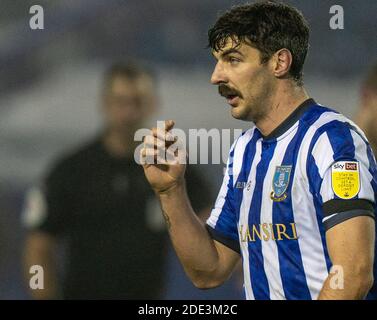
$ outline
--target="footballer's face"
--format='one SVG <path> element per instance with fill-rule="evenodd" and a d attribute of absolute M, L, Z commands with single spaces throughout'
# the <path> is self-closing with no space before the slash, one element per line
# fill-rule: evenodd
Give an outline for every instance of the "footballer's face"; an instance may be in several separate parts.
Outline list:
<path fill-rule="evenodd" d="M 276 80 L 269 67 L 268 63 L 264 64 L 261 63 L 260 51 L 243 42 L 238 44 L 228 38 L 225 46 L 220 51 L 212 51 L 217 62 L 211 78 L 211 83 L 218 86 L 219 94 L 226 98 L 227 101 L 232 108 L 231 113 L 234 118 L 242 120 L 251 121 L 257 123 L 268 116 L 269 110 L 269 100 L 275 89 Z"/>
<path fill-rule="evenodd" d="M 127 134 L 135 130 L 141 126 L 143 122 L 155 109 L 155 91 L 153 87 L 153 81 L 146 76 L 141 76 L 136 79 L 130 79 L 120 76 L 116 76 L 112 81 L 104 96 L 104 111 L 106 124 L 109 129 L 117 132 Z"/>

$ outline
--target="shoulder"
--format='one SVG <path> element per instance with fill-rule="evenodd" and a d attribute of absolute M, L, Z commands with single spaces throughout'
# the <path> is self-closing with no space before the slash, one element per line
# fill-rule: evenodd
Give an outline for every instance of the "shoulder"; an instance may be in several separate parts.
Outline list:
<path fill-rule="evenodd" d="M 357 161 L 368 167 L 369 159 L 368 151 L 369 145 L 364 133 L 354 122 L 342 114 L 327 108 L 309 127 L 308 132 L 310 132 L 308 140 L 304 143 L 308 145 L 308 151 L 304 156 L 307 161 L 308 166 L 314 163 L 318 169 L 322 178 L 329 166 L 337 162 L 348 161 Z"/>
<path fill-rule="evenodd" d="M 329 140 L 334 147 L 338 145 L 354 144 L 355 137 L 364 141 L 367 141 L 364 133 L 354 122 L 342 114 L 328 107 L 320 105 L 315 105 L 312 109 L 309 115 L 306 116 L 303 120 L 307 125 L 308 138 L 312 148 L 317 144 L 323 142 L 323 140 Z"/>
<path fill-rule="evenodd" d="M 55 158 L 51 163 L 47 171 L 47 179 L 58 178 L 67 178 L 76 174 L 87 164 L 88 160 L 92 158 L 98 152 L 99 148 L 99 140 L 94 140 L 87 141 L 62 153 Z"/>

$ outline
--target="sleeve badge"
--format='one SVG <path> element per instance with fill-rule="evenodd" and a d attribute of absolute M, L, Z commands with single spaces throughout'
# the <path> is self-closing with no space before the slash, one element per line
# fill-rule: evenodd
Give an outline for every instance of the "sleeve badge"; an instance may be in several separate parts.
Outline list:
<path fill-rule="evenodd" d="M 360 189 L 359 163 L 355 161 L 340 161 L 333 164 L 331 170 L 331 178 L 332 188 L 335 195 L 341 199 L 351 199 L 355 197 L 359 193 Z"/>

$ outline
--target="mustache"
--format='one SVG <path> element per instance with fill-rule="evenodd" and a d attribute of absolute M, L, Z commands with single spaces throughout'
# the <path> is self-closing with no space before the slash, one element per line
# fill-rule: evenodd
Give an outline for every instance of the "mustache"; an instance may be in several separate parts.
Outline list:
<path fill-rule="evenodd" d="M 218 91 L 221 96 L 226 97 L 231 96 L 229 95 L 240 96 L 238 97 L 242 98 L 242 95 L 238 90 L 231 88 L 224 84 L 220 84 L 218 87 Z"/>

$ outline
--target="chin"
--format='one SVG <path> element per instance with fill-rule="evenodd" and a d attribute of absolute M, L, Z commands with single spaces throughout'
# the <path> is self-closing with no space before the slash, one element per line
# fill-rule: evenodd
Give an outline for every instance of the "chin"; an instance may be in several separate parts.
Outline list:
<path fill-rule="evenodd" d="M 239 120 L 247 120 L 247 112 L 240 106 L 236 106 L 238 107 L 232 107 L 231 112 L 232 117 Z"/>

